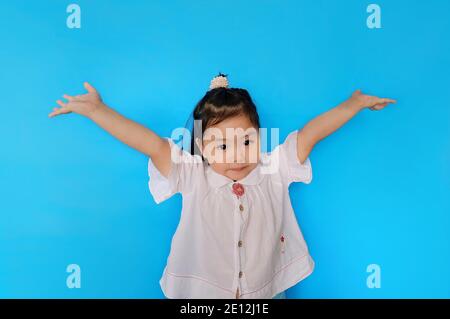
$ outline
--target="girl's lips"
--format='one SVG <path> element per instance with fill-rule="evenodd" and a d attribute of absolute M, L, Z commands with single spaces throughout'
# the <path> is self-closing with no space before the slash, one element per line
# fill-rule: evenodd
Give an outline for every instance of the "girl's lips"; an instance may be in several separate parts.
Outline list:
<path fill-rule="evenodd" d="M 233 171 L 238 171 L 236 172 L 241 171 L 247 167 L 248 166 L 242 166 L 244 167 L 234 168 L 230 169 Z"/>

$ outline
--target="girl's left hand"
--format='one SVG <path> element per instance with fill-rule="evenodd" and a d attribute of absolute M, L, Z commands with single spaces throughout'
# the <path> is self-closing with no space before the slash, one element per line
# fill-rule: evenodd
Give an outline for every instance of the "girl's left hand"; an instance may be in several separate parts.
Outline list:
<path fill-rule="evenodd" d="M 396 103 L 396 100 L 388 98 L 381 98 L 374 96 L 367 95 L 362 93 L 361 90 L 356 90 L 352 95 L 350 99 L 356 103 L 363 108 L 368 108 L 373 111 L 377 111 L 382 109 L 388 105 L 390 103 Z"/>

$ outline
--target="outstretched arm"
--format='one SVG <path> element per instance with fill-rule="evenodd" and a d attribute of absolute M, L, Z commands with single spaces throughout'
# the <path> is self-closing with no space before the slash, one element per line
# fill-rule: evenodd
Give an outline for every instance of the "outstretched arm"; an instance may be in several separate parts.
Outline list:
<path fill-rule="evenodd" d="M 352 95 L 349 99 L 340 104 L 334 108 L 320 115 L 309 122 L 297 133 L 297 143 L 298 159 L 302 164 L 307 159 L 315 144 L 337 130 L 364 108 L 369 108 L 372 110 L 380 110 L 387 106 L 390 103 L 396 103 L 396 101 L 392 99 L 366 95 L 357 90 Z"/>
<path fill-rule="evenodd" d="M 73 96 L 65 94 L 62 96 L 69 101 L 66 103 L 60 100 L 57 101 L 61 108 L 54 107 L 52 112 L 47 116 L 51 117 L 74 112 L 89 118 L 112 135 L 124 143 L 150 157 L 157 168 L 164 176 L 168 176 L 171 164 L 171 157 L 170 146 L 167 140 L 163 139 L 151 130 L 123 116 L 111 108 L 104 104 L 98 92 L 89 83 L 85 82 L 84 85 L 88 93 L 83 95 Z"/>

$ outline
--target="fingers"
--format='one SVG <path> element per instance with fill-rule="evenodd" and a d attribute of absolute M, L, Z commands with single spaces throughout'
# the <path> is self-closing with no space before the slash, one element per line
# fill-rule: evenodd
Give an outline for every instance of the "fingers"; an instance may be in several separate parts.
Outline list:
<path fill-rule="evenodd" d="M 62 107 L 67 107 L 67 104 L 60 100 L 57 100 L 56 103 L 60 105 Z"/>
<path fill-rule="evenodd" d="M 54 107 L 52 112 L 48 114 L 48 117 L 53 117 L 57 115 L 70 113 L 71 111 L 67 105 L 67 104 L 60 100 L 58 100 L 55 102 L 61 106 L 61 108 Z"/>
<path fill-rule="evenodd" d="M 53 117 L 58 115 L 63 114 L 71 113 L 73 111 L 69 107 L 70 102 L 73 102 L 82 101 L 84 96 L 83 95 L 73 96 L 67 94 L 63 94 L 63 98 L 67 99 L 69 101 L 66 103 L 61 100 L 57 100 L 56 103 L 62 107 L 58 108 L 54 107 L 52 112 L 48 114 L 49 117 Z M 84 85 L 86 89 L 89 93 L 95 93 L 97 92 L 94 87 L 91 86 L 88 82 L 84 82 Z"/>
<path fill-rule="evenodd" d="M 369 108 L 370 110 L 375 111 L 381 110 L 389 104 L 390 103 L 384 102 L 386 103 L 379 103 Z"/>
<path fill-rule="evenodd" d="M 57 115 L 58 111 L 57 112 L 58 108 L 54 107 L 56 108 L 53 108 L 53 112 L 49 113 L 48 116 L 49 117 L 55 117 L 53 116 Z"/>
<path fill-rule="evenodd" d="M 368 104 L 372 106 L 368 108 L 372 109 L 370 110 L 380 110 L 385 107 L 389 104 L 392 103 L 396 103 L 396 100 L 391 99 L 387 98 L 383 98 L 373 97 L 374 98 L 373 101 Z"/>
<path fill-rule="evenodd" d="M 91 85 L 87 82 L 84 82 L 84 86 L 89 93 L 97 93 L 96 89 Z"/>
<path fill-rule="evenodd" d="M 73 101 L 75 97 L 65 94 L 64 93 L 63 97 L 68 100 L 71 101 Z"/>
<path fill-rule="evenodd" d="M 390 103 L 396 103 L 397 101 L 393 99 L 387 98 L 382 98 L 381 101 L 381 103 L 387 103 L 385 104 Z"/>
<path fill-rule="evenodd" d="M 396 103 L 398 102 L 394 99 L 388 98 L 381 98 L 374 96 L 367 96 L 368 99 L 369 97 L 369 102 L 366 104 L 368 105 L 370 110 L 373 111 L 377 111 L 382 109 L 386 107 L 388 104 L 392 103 Z M 360 90 L 356 90 L 355 93 L 359 91 L 360 93 Z"/>
<path fill-rule="evenodd" d="M 54 109 L 53 107 L 53 112 L 49 113 L 48 116 L 49 117 L 53 117 L 58 115 L 70 113 L 71 111 L 67 108 L 64 107 L 60 108 L 55 107 Z"/>

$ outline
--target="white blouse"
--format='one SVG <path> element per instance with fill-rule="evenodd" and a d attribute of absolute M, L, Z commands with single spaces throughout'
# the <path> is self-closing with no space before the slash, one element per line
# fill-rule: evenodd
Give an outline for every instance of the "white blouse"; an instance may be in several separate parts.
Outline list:
<path fill-rule="evenodd" d="M 290 183 L 295 182 L 311 183 L 312 177 L 312 170 L 309 156 L 302 165 L 297 156 L 297 130 L 290 133 L 282 144 L 276 146 L 272 152 L 262 153 L 258 165 L 244 178 L 238 181 L 244 188 L 244 194 L 238 197 L 232 190 L 233 180 L 216 172 L 197 155 L 192 155 L 178 146 L 172 139 L 167 138 L 171 146 L 173 159 L 170 173 L 166 179 L 148 159 L 149 189 L 156 203 L 160 203 L 179 191 L 182 195 L 182 209 L 180 221 L 173 238 L 167 263 L 159 283 L 165 296 L 169 298 L 236 298 L 236 293 L 239 288 L 239 298 L 270 298 L 294 285 L 312 273 L 314 264 L 296 219 L 290 200 L 288 188 Z M 182 157 L 189 161 L 179 161 Z"/>

